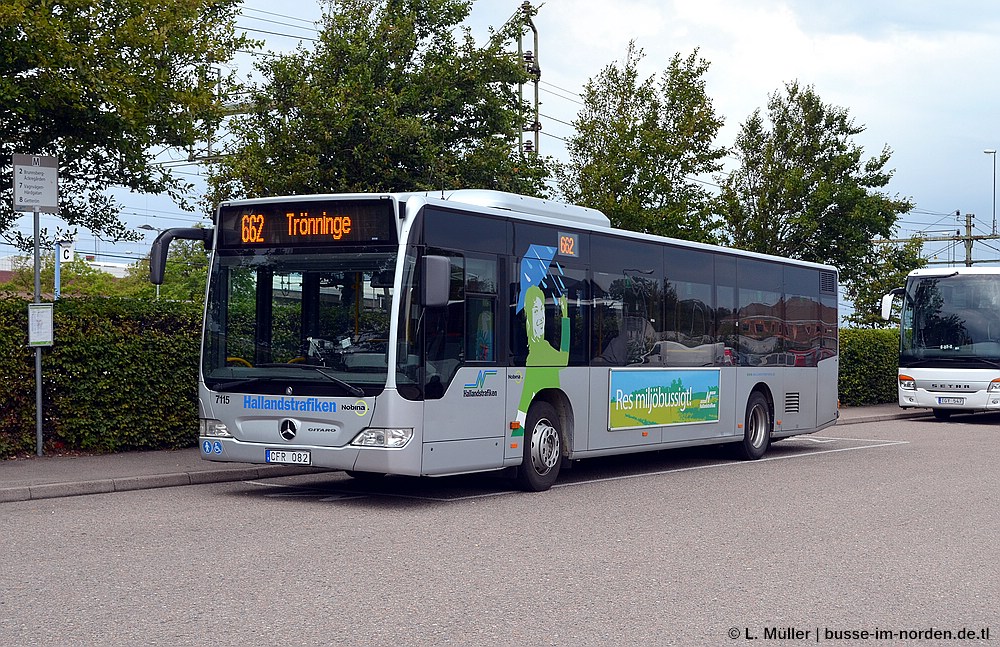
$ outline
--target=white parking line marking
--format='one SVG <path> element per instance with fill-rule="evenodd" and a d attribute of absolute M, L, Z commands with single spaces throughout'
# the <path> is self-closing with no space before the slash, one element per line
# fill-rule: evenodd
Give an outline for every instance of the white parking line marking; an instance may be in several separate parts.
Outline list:
<path fill-rule="evenodd" d="M 601 478 L 573 483 L 554 484 L 552 488 L 563 487 L 569 487 L 593 483 L 607 482 L 676 473 L 723 467 L 747 466 L 760 463 L 833 453 L 870 449 L 906 444 L 910 441 L 864 441 L 878 443 L 864 446 L 832 449 L 813 451 L 791 455 L 766 457 L 753 461 L 735 461 L 664 470 L 639 474 Z M 861 440 L 859 439 L 837 439 L 841 440 Z"/>
<path fill-rule="evenodd" d="M 867 443 L 866 445 L 816 450 L 778 456 L 767 456 L 755 461 L 729 461 L 616 476 L 589 479 L 573 482 L 555 483 L 553 489 L 658 476 L 716 468 L 750 466 L 759 463 L 791 459 L 812 456 L 910 444 L 905 440 L 895 440 L 828 437 L 808 437 L 802 436 L 793 440 L 806 440 L 816 443 L 826 443 L 838 441 Z M 319 501 L 330 502 L 370 497 L 374 496 L 428 501 L 448 503 L 496 497 L 521 493 L 517 490 L 506 490 L 451 497 L 405 494 L 389 492 L 370 492 L 336 491 L 325 490 L 293 493 L 277 493 L 264 495 L 268 497 L 295 497 L 300 498 L 319 497 Z M 302 486 L 251 481 L 247 484 L 278 489 L 294 489 Z"/>

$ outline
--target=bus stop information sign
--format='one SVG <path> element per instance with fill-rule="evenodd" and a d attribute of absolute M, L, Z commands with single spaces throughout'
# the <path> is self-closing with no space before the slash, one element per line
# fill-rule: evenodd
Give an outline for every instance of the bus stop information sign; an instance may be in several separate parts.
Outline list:
<path fill-rule="evenodd" d="M 29 345 L 35 348 L 36 398 L 36 452 L 40 457 L 43 453 L 42 444 L 42 346 L 52 346 L 52 304 L 41 304 L 40 293 L 39 212 L 58 214 L 58 167 L 57 158 L 53 156 L 27 155 L 12 154 L 14 211 L 31 211 L 34 215 L 34 303 L 29 306 Z"/>
<path fill-rule="evenodd" d="M 53 156 L 38 156 L 13 154 L 14 183 L 14 211 L 36 211 L 54 214 L 58 214 L 57 169 L 57 159 Z"/>

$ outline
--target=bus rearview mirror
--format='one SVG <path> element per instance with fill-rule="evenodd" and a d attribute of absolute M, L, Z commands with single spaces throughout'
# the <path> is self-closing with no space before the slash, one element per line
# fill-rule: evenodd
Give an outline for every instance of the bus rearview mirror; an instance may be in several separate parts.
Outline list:
<path fill-rule="evenodd" d="M 212 249 L 213 230 L 204 228 L 172 228 L 161 231 L 152 244 L 149 261 L 150 273 L 150 282 L 155 285 L 161 285 L 163 282 L 168 249 L 172 240 L 177 239 L 201 240 L 206 250 Z"/>
<path fill-rule="evenodd" d="M 426 307 L 442 307 L 448 304 L 450 288 L 450 260 L 446 257 L 429 255 L 423 257 L 422 305 Z"/>
<path fill-rule="evenodd" d="M 904 290 L 901 288 L 896 288 L 882 297 L 881 306 L 881 315 L 883 319 L 887 321 L 890 320 L 892 312 L 892 307 L 895 297 L 903 295 Z"/>

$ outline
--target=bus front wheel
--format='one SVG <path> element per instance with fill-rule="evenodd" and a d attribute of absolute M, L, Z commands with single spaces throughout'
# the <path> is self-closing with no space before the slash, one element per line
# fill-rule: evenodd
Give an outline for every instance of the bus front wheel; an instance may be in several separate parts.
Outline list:
<path fill-rule="evenodd" d="M 562 440 L 558 415 L 552 406 L 544 402 L 537 402 L 530 407 L 526 417 L 525 435 L 523 439 L 524 451 L 523 461 L 517 472 L 517 481 L 522 490 L 536 492 L 548 490 L 554 483 L 560 470 L 562 454 Z"/>
<path fill-rule="evenodd" d="M 769 446 L 772 427 L 772 417 L 767 398 L 760 391 L 756 391 L 749 397 L 744 425 L 744 437 L 739 446 L 739 450 L 741 457 L 747 460 L 756 460 L 762 457 Z"/>

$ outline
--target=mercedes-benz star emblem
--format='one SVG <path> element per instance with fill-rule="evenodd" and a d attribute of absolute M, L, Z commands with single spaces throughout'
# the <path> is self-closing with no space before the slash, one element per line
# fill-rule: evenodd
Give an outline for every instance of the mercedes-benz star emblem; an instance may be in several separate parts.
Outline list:
<path fill-rule="evenodd" d="M 279 432 L 282 438 L 289 441 L 295 438 L 297 431 L 297 427 L 295 422 L 289 419 L 285 419 L 280 424 L 280 428 Z"/>

